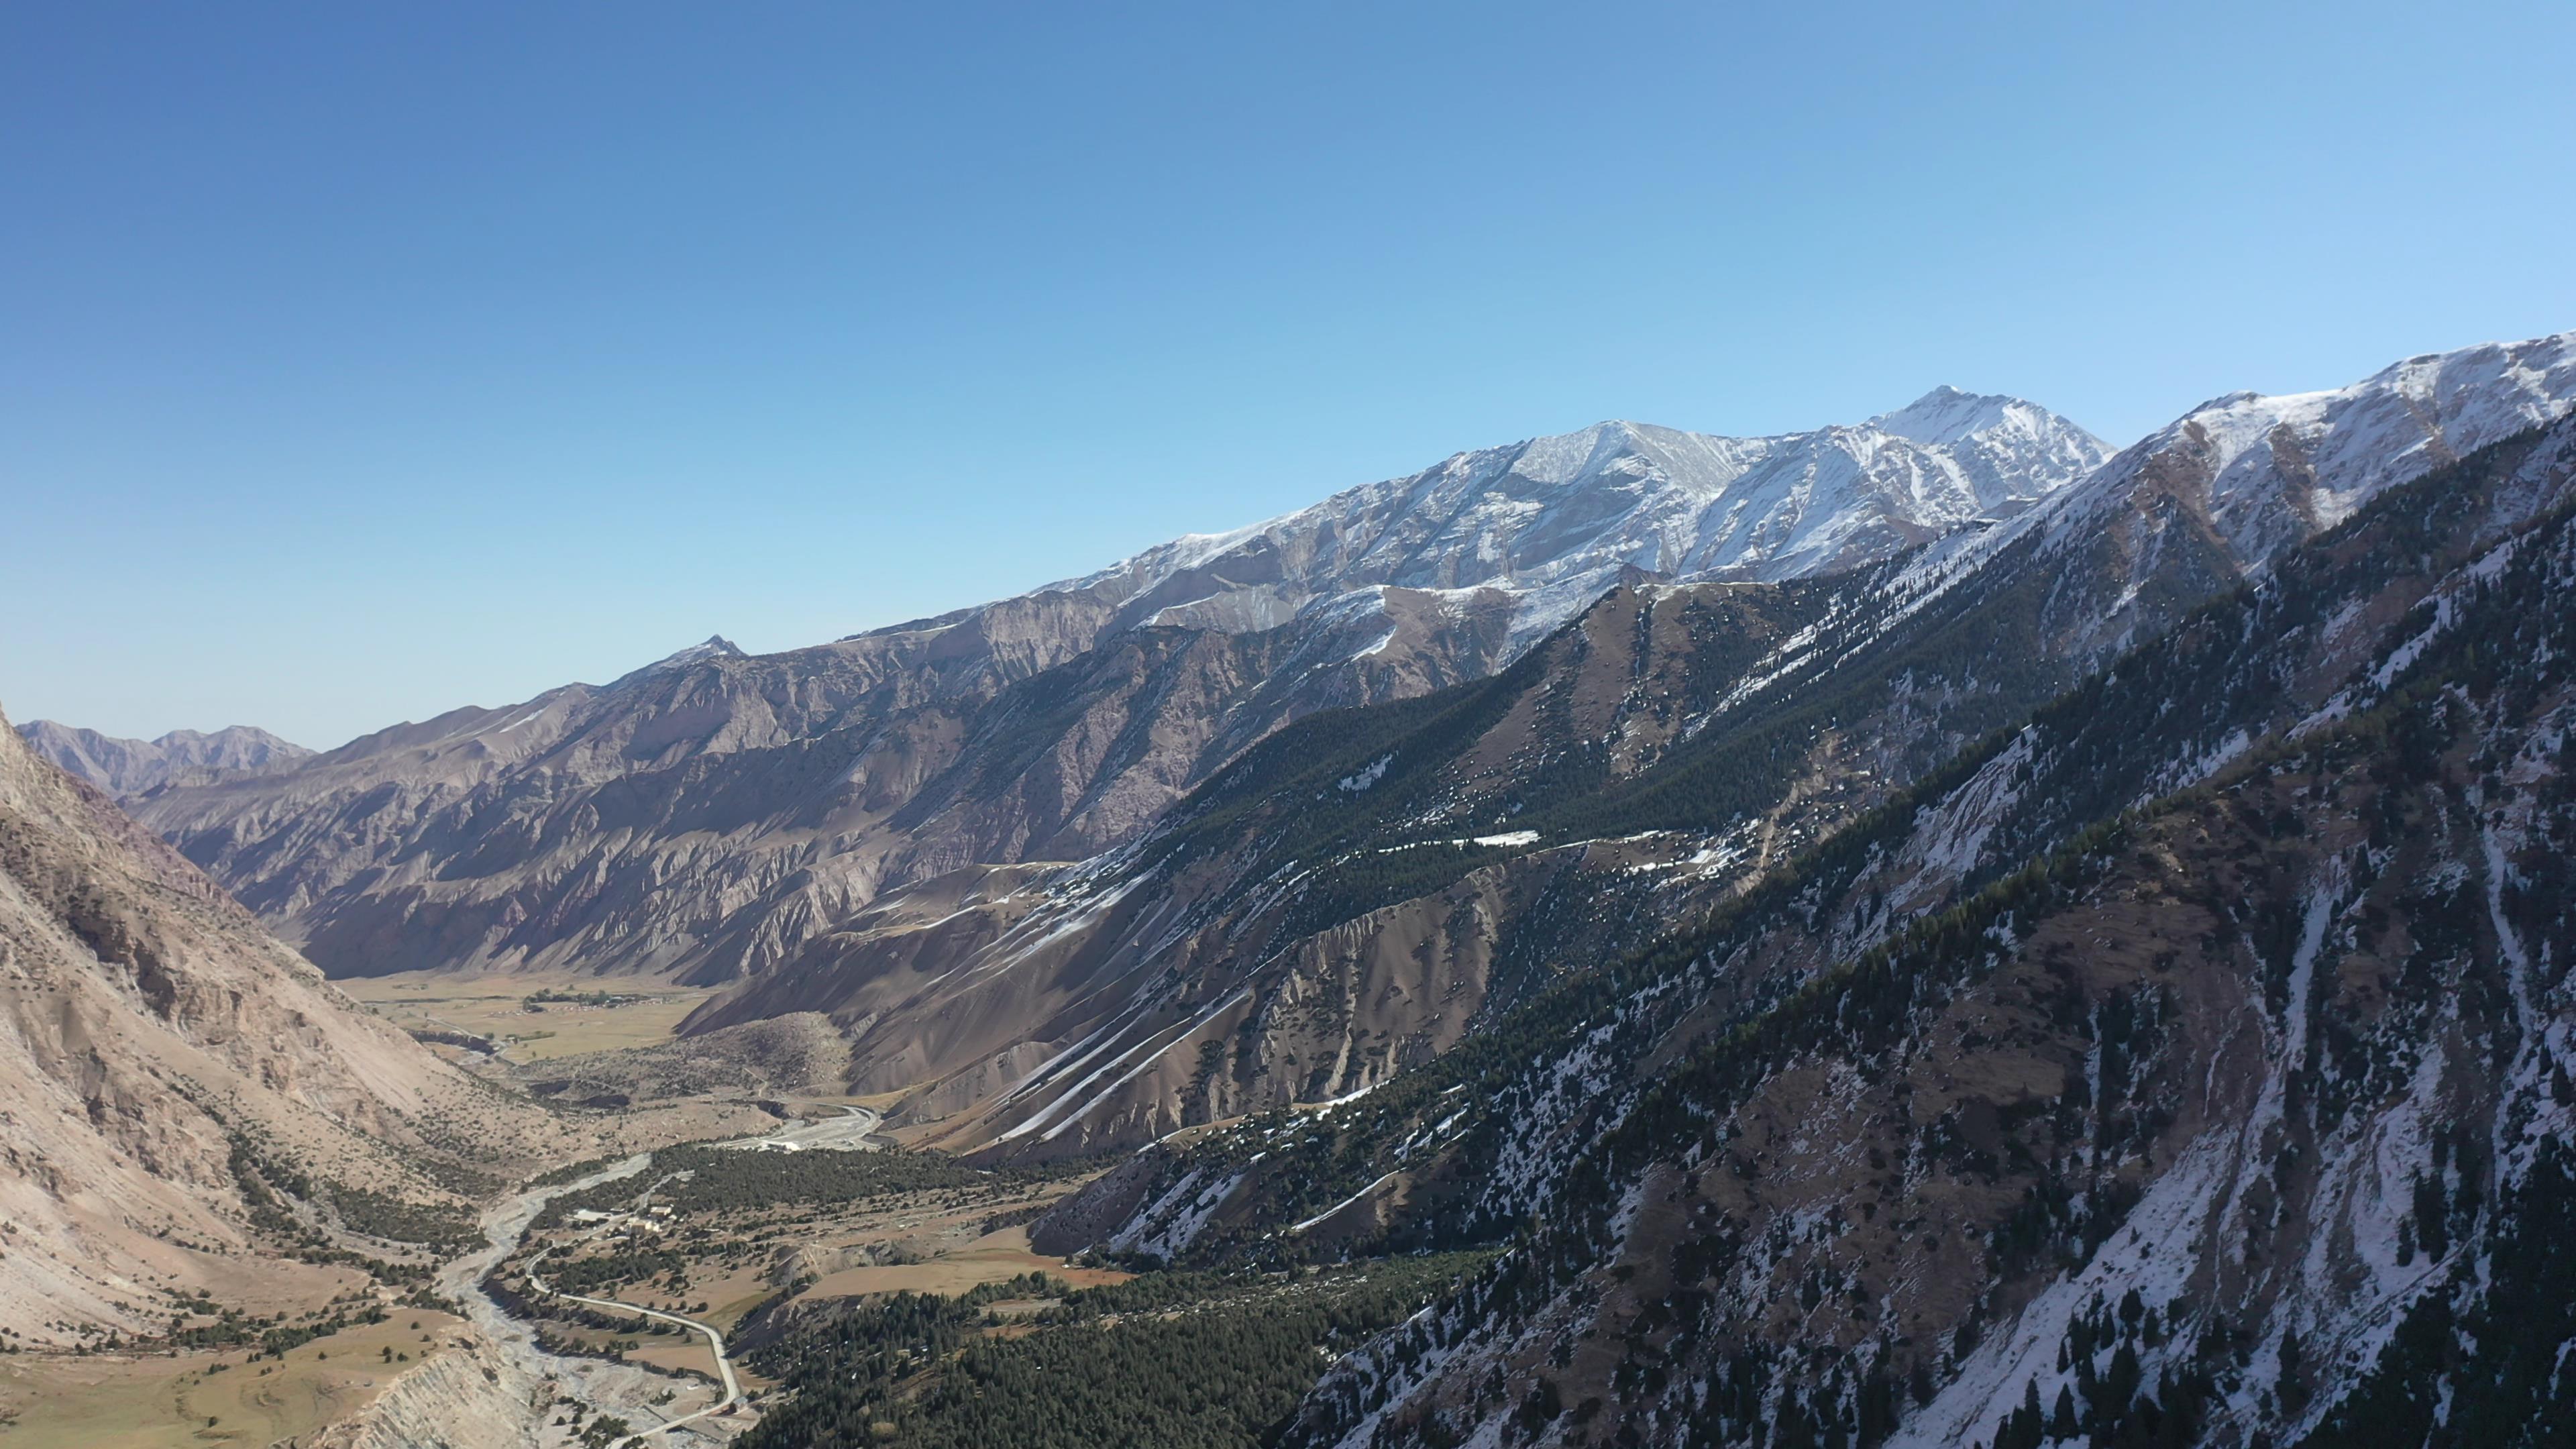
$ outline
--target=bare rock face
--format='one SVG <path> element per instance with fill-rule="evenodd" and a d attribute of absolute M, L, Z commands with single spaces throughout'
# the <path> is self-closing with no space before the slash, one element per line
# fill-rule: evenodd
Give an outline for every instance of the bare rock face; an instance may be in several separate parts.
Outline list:
<path fill-rule="evenodd" d="M 980 861 L 1079 858 L 1133 835 L 1231 749 L 1295 712 L 1422 689 L 1488 671 L 1503 634 L 1470 608 L 1398 624 L 1413 645 L 1354 662 L 1347 630 L 1306 639 L 1158 628 L 1124 631 L 1096 649 L 1097 622 L 1081 598 L 1063 594 L 1033 608 L 755 659 L 722 653 L 655 667 L 601 689 L 575 685 L 511 711 L 469 711 L 362 740 L 279 776 L 239 777 L 156 793 L 135 808 L 330 970 L 345 975 L 472 963 L 674 972 L 716 981 L 754 971 L 894 884 Z M 1293 688 L 1273 684 L 1298 643 L 1341 651 L 1335 670 L 1304 670 Z M 1041 645 L 1027 626 L 1042 612 L 1065 631 Z M 1000 621 L 1014 625 L 1007 657 L 989 646 Z"/>
<path fill-rule="evenodd" d="M 889 889 L 971 866 L 1082 859 L 1133 840 L 1225 762 L 1284 723 L 1327 709 L 1407 698 L 1495 673 L 1618 584 L 1653 579 L 1788 579 L 1869 562 L 1979 519 L 2012 517 L 2108 456 L 2100 441 L 2029 403 L 1944 390 L 1869 423 L 1765 439 L 1722 439 L 1621 422 L 1469 454 L 1232 534 L 1186 536 L 1097 573 L 994 604 L 758 659 L 716 639 L 604 687 L 572 685 L 507 709 L 469 709 L 391 729 L 287 768 L 178 784 L 136 801 L 139 814 L 335 976 L 467 964 L 667 972 L 714 982 L 764 972 Z"/>
<path fill-rule="evenodd" d="M 164 1318 L 154 1286 L 198 1282 L 213 1259 L 260 1250 L 244 1204 L 241 1153 L 292 1166 L 307 1177 L 432 1203 L 448 1195 L 420 1175 L 418 1161 L 507 1143 L 527 1117 L 351 1003 L 175 851 L 123 815 L 99 790 L 43 761 L 15 731 L 0 732 L 0 1119 L 0 1213 L 10 1228 L 0 1259 L 0 1313 L 33 1343 L 68 1343 L 87 1329 L 132 1332 Z"/>
<path fill-rule="evenodd" d="M 436 1449 L 473 1444 L 478 1449 L 536 1449 L 545 1441 L 541 1428 L 552 1396 L 550 1388 L 477 1333 L 395 1378 L 372 1402 L 347 1418 L 326 1427 L 306 1441 L 315 1449 Z"/>

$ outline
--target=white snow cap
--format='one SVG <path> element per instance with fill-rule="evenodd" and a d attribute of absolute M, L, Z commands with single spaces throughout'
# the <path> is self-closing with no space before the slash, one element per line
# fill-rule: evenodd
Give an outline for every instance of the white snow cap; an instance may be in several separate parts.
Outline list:
<path fill-rule="evenodd" d="M 2065 538 L 2081 537 L 2106 514 L 2125 509 L 2138 488 L 2194 487 L 2198 502 L 2239 560 L 2257 567 L 2283 547 L 2345 520 L 2380 492 L 2555 417 L 2576 403 L 2576 331 L 2511 343 L 2493 343 L 2409 358 L 2342 388 L 2286 395 L 2233 392 L 2211 400 L 2134 445 L 2048 510 L 2047 528 Z"/>
<path fill-rule="evenodd" d="M 1514 640 L 1540 638 L 1632 571 L 1670 580 L 1782 580 L 1866 564 L 1982 517 L 2016 514 L 2107 461 L 2113 450 L 2076 424 L 2021 399 L 1941 387 L 1908 406 L 1861 424 L 1757 438 L 1722 437 L 1614 419 L 1578 431 L 1455 455 L 1422 473 L 1347 490 L 1297 512 L 1227 532 L 1187 535 L 1050 590 L 1100 590 L 1145 619 L 1264 629 L 1318 611 L 1376 615 L 1382 600 L 1353 596 L 1387 587 L 1436 592 L 1495 592 L 1512 602 Z"/>
<path fill-rule="evenodd" d="M 1945 384 L 1937 386 L 1906 407 L 1870 418 L 1869 427 L 1920 443 L 1943 445 L 2002 427 L 2020 427 L 2029 431 L 2035 421 L 2049 416 L 2032 404 L 2010 396 L 1971 394 Z"/>

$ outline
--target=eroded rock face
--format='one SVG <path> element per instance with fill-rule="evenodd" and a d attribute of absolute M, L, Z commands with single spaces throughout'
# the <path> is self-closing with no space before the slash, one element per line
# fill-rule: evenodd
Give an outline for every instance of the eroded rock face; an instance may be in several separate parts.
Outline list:
<path fill-rule="evenodd" d="M 234 1154 L 239 1143 L 353 1186 L 437 1194 L 401 1156 L 469 1120 L 507 1126 L 511 1114 L 482 1108 L 476 1087 L 389 1026 L 364 1014 L 166 844 L 125 817 L 101 792 L 39 758 L 14 730 L 0 736 L 0 1099 L 8 1127 L 0 1147 L 0 1201 L 13 1230 L 0 1261 L 0 1311 L 33 1342 L 59 1341 L 85 1326 L 130 1331 L 162 1317 L 147 1283 L 199 1281 L 202 1264 L 184 1244 L 231 1252 L 252 1247 Z"/>
<path fill-rule="evenodd" d="M 1471 845 L 1515 804 L 1536 804 L 1547 760 L 1577 751 L 1594 762 L 1561 785 L 1568 800 L 1636 776 L 1665 759 L 1689 722 L 1840 590 L 1746 585 L 1617 590 L 1511 670 L 1450 705 L 1426 700 L 1427 717 L 1383 746 L 1313 740 L 1301 725 L 1247 756 L 1191 805 L 1175 829 L 1226 817 L 1182 851 L 1167 832 L 1082 867 L 972 867 L 893 891 L 691 1019 L 690 1033 L 715 1033 L 798 1009 L 826 1011 L 853 1036 L 853 1091 L 915 1089 L 899 1120 L 938 1121 L 946 1145 L 1061 1154 L 1143 1139 L 1194 1122 L 1355 1092 L 1455 1045 L 1499 998 L 1515 999 L 1583 953 L 1638 939 L 1720 881 L 1692 866 L 1656 881 L 1675 888 L 1623 919 L 1548 920 L 1550 903 L 1680 868 L 1703 844 L 1681 836 L 1543 848 L 1504 833 L 1511 850 Z M 1459 866 L 1425 893 L 1331 907 L 1291 870 L 1301 837 L 1374 800 L 1377 834 L 1331 845 L 1348 860 L 1458 858 Z M 1821 802 L 1802 794 L 1785 809 L 1801 820 Z"/>
<path fill-rule="evenodd" d="M 1079 858 L 1131 838 L 1218 761 L 1284 720 L 1313 709 L 1420 691 L 1490 671 L 1506 632 L 1474 599 L 1433 608 L 1392 600 L 1396 643 L 1358 661 L 1383 621 L 1245 635 L 1161 627 L 1121 631 L 1095 649 L 1103 621 L 1076 595 L 1010 613 L 1012 649 L 994 648 L 992 620 L 957 621 L 757 660 L 719 653 L 660 667 L 601 690 L 579 685 L 508 711 L 472 711 L 360 741 L 288 773 L 160 791 L 134 807 L 334 973 L 362 974 L 473 963 L 673 972 L 701 982 L 754 973 L 891 886 L 977 863 Z"/>
<path fill-rule="evenodd" d="M 461 1341 L 395 1378 L 372 1402 L 352 1415 L 322 1429 L 306 1441 L 314 1449 L 498 1449 L 539 1449 L 553 1391 L 476 1333 L 460 1334 Z"/>

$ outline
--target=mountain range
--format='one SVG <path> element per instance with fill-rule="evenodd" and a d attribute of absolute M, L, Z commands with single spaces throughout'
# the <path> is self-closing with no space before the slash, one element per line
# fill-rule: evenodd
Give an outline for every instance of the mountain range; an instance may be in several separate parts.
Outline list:
<path fill-rule="evenodd" d="M 996 603 L 782 654 L 749 658 L 717 638 L 602 687 L 571 685 L 501 709 L 467 709 L 389 729 L 284 768 L 234 774 L 134 796 L 131 807 L 331 973 L 344 975 L 463 965 L 661 972 L 704 983 L 755 975 L 891 888 L 975 865 L 1083 858 L 1130 841 L 1211 771 L 1282 724 L 1317 710 L 1415 696 L 1501 669 L 1620 579 L 1790 579 L 1882 558 L 1980 518 L 2010 516 L 2099 463 L 2109 450 L 2079 428 L 2022 401 L 1941 391 L 1867 424 L 1764 439 L 1725 439 L 1620 423 L 1475 453 L 1231 534 L 1182 538 L 1097 573 Z"/>
<path fill-rule="evenodd" d="M 90 729 L 69 727 L 47 720 L 35 720 L 19 727 L 19 732 L 42 757 L 119 798 L 134 796 L 166 784 L 233 771 L 255 771 L 288 765 L 314 753 L 254 727 L 233 726 L 210 733 L 178 729 L 150 741 L 110 737 Z"/>
<path fill-rule="evenodd" d="M 49 1114 L 11 1161 L 46 1250 L 0 1263 L 33 1301 L 83 1293 L 65 1324 L 140 1321 L 111 1285 L 180 1271 L 151 1241 L 283 1250 L 260 1185 L 325 1179 L 316 1243 L 457 1201 L 458 1171 L 606 1124 L 533 1105 L 362 1019 L 264 923 L 332 974 L 564 968 L 714 986 L 671 1046 L 545 1062 L 556 1097 L 651 1102 L 721 1060 L 754 1090 L 864 1098 L 901 1138 L 1003 1173 L 1080 1171 L 1086 1184 L 1028 1224 L 1034 1247 L 1205 1286 L 1438 1251 L 1477 1265 L 1424 1309 L 1318 1354 L 1265 1444 L 1542 1445 L 2545 1444 L 2576 1411 L 2576 1273 L 2562 1246 L 2576 1224 L 2576 775 L 2576 333 L 2418 357 L 2325 393 L 2220 396 L 2118 451 L 2029 402 L 1943 390 L 1861 425 L 1747 441 L 1620 423 L 1469 454 L 1231 534 L 1193 535 L 1017 598 L 772 656 L 714 639 L 617 680 L 391 728 L 323 754 L 201 752 L 150 777 L 139 753 L 41 724 L 24 734 L 97 789 L 0 740 L 0 933 L 19 1005 L 0 1063 Z M 754 1449 L 840 1422 L 890 1440 L 934 1397 L 837 1370 L 836 1324 L 785 1317 L 758 1329 L 797 1377 Z M 455 1119 L 480 1092 L 506 1131 L 470 1150 Z M 124 1258 L 99 1257 L 90 1220 L 122 1222 Z"/>
<path fill-rule="evenodd" d="M 128 806 L 334 975 L 439 967 L 564 967 L 737 985 L 696 1030 L 821 1010 L 856 1041 L 855 1081 L 873 1091 L 910 1087 L 967 1142 L 1015 1132 L 1052 1094 L 1021 1077 L 1069 1048 L 1234 1030 L 1224 998 L 1297 957 L 1420 953 L 1424 924 L 1368 920 L 1417 882 L 1414 914 L 1462 909 L 1455 878 L 1549 876 L 1572 855 L 1773 857 L 1821 835 L 2211 597 L 2261 577 L 2279 551 L 2348 517 L 2387 487 L 2543 420 L 2576 395 L 2569 337 L 2415 358 L 2328 393 L 2220 396 L 2121 452 L 2027 401 L 1942 390 L 1858 426 L 1744 441 L 1621 423 L 1474 453 L 1231 534 L 1191 536 L 1018 598 L 779 655 L 746 656 L 719 637 L 615 681 L 385 730 L 332 752 L 161 785 Z M 1259 830 L 1219 845 L 1204 825 L 1272 753 L 1318 753 L 1285 726 L 1367 705 L 1384 721 L 1474 694 L 1481 755 L 1443 766 L 1393 738 L 1329 794 L 1396 814 L 1363 845 Z M 1199 1111 L 1351 1089 L 1455 1038 L 1475 1012 L 1451 996 L 1436 1025 L 1415 1010 L 1376 1019 L 1377 1048 L 1300 1041 L 1242 1102 L 1219 1090 Z M 1160 1100 L 1040 1130 L 1068 1150 L 1178 1127 L 1195 1045 L 1169 1044 L 1121 1089 Z M 1351 897 L 1352 914 L 1283 905 L 1259 887 L 1284 867 L 1348 877 L 1357 860 L 1404 882 Z M 1735 771 L 1748 748 L 1767 752 L 1713 831 L 1696 781 Z M 1430 954 L 1444 973 L 1457 965 L 1511 938 L 1500 924 Z M 1494 864 L 1411 870 L 1420 849 Z M 1225 963 L 1209 981 L 1170 985 L 1206 952 Z M 1278 916 L 1249 950 L 1243 910 Z M 1360 855 L 1293 861 L 1284 842 Z M 1198 855 L 1184 879 L 1168 842 L 1188 837 Z M 1612 805 L 1619 798 L 1692 800 L 1683 810 Z M 1161 1005 L 1141 1006 L 1134 981 L 1165 982 Z M 1517 843 L 1426 848 L 1428 837 Z"/>
<path fill-rule="evenodd" d="M 2576 1392 L 2557 1368 L 2576 1316 L 2562 1240 L 2576 1208 L 2568 851 L 2576 837 L 2565 745 L 2576 710 L 2576 420 L 2514 407 L 2475 445 L 2451 429 L 2363 455 L 2310 432 L 2297 456 L 2356 460 L 2312 477 L 2349 507 L 2251 555 L 2223 527 L 2279 498 L 2284 469 L 2232 470 L 2224 449 L 2179 476 L 2157 451 L 2223 434 L 2186 425 L 2131 449 L 2060 505 L 2070 523 L 1973 540 L 1969 570 L 1921 557 L 1878 577 L 1879 620 L 1778 647 L 1834 662 L 1693 766 L 1687 752 L 1513 815 L 1535 839 L 1450 850 L 1441 869 L 1393 882 L 1331 868 L 1262 877 L 1276 895 L 1359 890 L 1311 919 L 1403 895 L 1360 921 L 1385 930 L 1410 908 L 1452 974 L 1406 978 L 1403 951 L 1285 960 L 1214 1033 L 1043 1065 L 999 1148 L 1095 1123 L 1188 1116 L 1040 1226 L 1041 1239 L 1192 1265 L 1507 1243 L 1502 1259 L 1466 1288 L 1335 1365 L 1280 1442 L 1319 1445 L 1509 1442 L 2294 1445 L 2552 1443 Z M 1522 796 L 1532 772 L 1490 768 L 1492 736 L 1438 723 L 1248 763 L 1226 848 L 1203 854 L 1184 815 L 1170 858 L 1223 861 L 1274 837 L 1303 861 L 1383 851 L 1427 805 Z M 1942 708 L 2021 649 L 2052 645 L 2093 660 L 1897 786 L 1872 791 L 1938 667 Z M 1255 1097 L 1238 1116 L 1191 1112 L 1195 1092 L 1258 1089 L 1271 1044 L 1323 1046 L 1289 1109 Z M 1395 763 L 1337 799 L 1335 771 L 1412 751 L 1430 775 L 1392 811 L 1360 803 L 1400 779 Z M 2122 604 L 2129 648 L 2055 627 L 2054 603 Z M 1799 780 L 1841 780 L 1853 798 L 1809 807 L 1819 827 L 1773 849 Z M 1373 1062 L 1390 1006 L 1443 1034 Z M 1692 720 L 1703 740 L 1761 697 L 1736 683 Z M 1966 596 L 1978 651 L 1921 616 Z M 1878 751 L 1869 758 L 1816 767 L 1845 728 Z M 2332 420 L 2348 395 L 2265 410 Z M 2223 561 L 2216 591 L 2159 606 Z M 1442 931 L 1486 942 L 1483 958 L 1440 949 Z M 1542 884 L 1512 877 L 1552 853 L 1566 862 Z M 1651 609 L 1610 599 L 1611 636 Z M 2459 374 L 2414 363 L 2381 377 Z"/>

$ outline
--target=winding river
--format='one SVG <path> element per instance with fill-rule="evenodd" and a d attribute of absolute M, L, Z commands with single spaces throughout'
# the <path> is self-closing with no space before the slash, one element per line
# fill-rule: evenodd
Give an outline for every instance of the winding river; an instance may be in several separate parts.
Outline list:
<path fill-rule="evenodd" d="M 591 1358 L 550 1354 L 537 1346 L 533 1332 L 483 1291 L 482 1279 L 522 1244 L 532 1223 L 555 1198 L 603 1184 L 638 1178 L 653 1163 L 652 1152 L 634 1155 L 574 1181 L 521 1191 L 486 1210 L 480 1222 L 488 1246 L 445 1265 L 437 1286 L 516 1371 L 553 1385 L 559 1398 L 577 1400 L 597 1415 L 623 1418 L 644 1435 L 703 1436 L 721 1442 L 748 1419 L 719 1426 L 704 1421 L 741 1395 L 721 1334 L 709 1324 L 620 1303 L 562 1294 L 576 1301 L 658 1318 L 703 1335 L 711 1346 L 723 1384 L 721 1397 L 673 1416 L 653 1401 L 679 1382 L 632 1365 Z M 881 1114 L 843 1105 L 842 1116 L 794 1124 L 766 1136 L 742 1138 L 716 1145 L 751 1150 L 864 1150 Z M 542 1440 L 554 1426 L 532 1409 L 537 1421 L 528 1426 Z M 538 1278 L 533 1284 L 542 1292 L 555 1292 Z"/>

